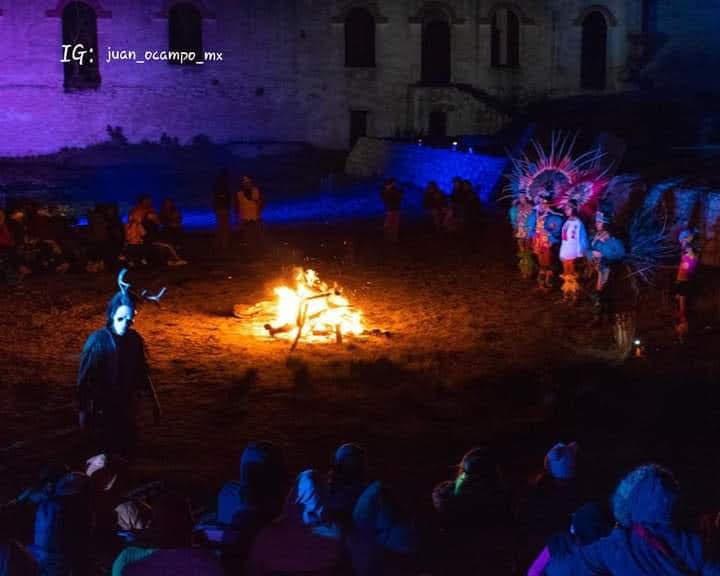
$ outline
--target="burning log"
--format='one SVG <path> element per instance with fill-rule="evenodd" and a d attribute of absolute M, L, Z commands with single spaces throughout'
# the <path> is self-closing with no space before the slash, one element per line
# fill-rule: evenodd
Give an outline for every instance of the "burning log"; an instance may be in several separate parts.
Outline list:
<path fill-rule="evenodd" d="M 280 286 L 273 289 L 277 297 L 277 302 L 262 302 L 241 312 L 236 309 L 235 315 L 241 317 L 259 319 L 260 314 L 274 316 L 272 321 L 263 320 L 262 331 L 272 337 L 292 338 L 291 352 L 296 348 L 301 338 L 311 341 L 328 341 L 334 337 L 336 343 L 342 343 L 344 335 L 352 334 L 359 335 L 364 333 L 361 313 L 352 307 L 337 285 L 329 286 L 320 280 L 314 270 L 295 269 L 295 287 Z"/>
<path fill-rule="evenodd" d="M 280 334 L 292 331 L 296 327 L 290 324 L 286 324 L 282 326 L 277 327 L 273 327 L 268 323 L 264 324 L 264 328 L 268 331 L 269 335 L 274 337 L 276 334 Z"/>

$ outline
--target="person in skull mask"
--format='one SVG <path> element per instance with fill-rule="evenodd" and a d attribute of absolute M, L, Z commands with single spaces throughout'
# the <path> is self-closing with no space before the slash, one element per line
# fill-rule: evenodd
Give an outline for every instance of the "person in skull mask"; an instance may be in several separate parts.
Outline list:
<path fill-rule="evenodd" d="M 79 425 L 89 431 L 95 454 L 99 452 L 117 454 L 127 457 L 133 452 L 135 441 L 135 415 L 141 392 L 150 392 L 155 401 L 154 410 L 155 422 L 159 419 L 160 409 L 150 380 L 144 342 L 141 336 L 131 328 L 136 312 L 136 306 L 132 296 L 125 290 L 121 290 L 110 300 L 107 310 L 107 321 L 106 326 L 92 333 L 88 338 L 82 350 L 78 376 L 79 410 Z"/>

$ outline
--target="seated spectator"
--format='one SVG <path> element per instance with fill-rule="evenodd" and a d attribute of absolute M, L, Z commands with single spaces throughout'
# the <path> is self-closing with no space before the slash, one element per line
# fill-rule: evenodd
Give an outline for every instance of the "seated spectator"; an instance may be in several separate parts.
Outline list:
<path fill-rule="evenodd" d="M 0 209 L 0 250 L 12 249 L 13 244 L 13 239 L 7 225 L 6 219 L 6 215 L 4 210 Z"/>
<path fill-rule="evenodd" d="M 56 222 L 48 207 L 40 207 L 33 211 L 30 217 L 27 228 L 27 238 L 29 243 L 36 247 L 38 252 L 36 264 L 39 269 L 45 271 L 53 270 L 63 272 L 68 271 L 69 265 L 65 260 L 60 244 Z"/>
<path fill-rule="evenodd" d="M 576 466 L 579 448 L 576 442 L 570 444 L 558 443 L 549 450 L 545 458 L 543 472 L 531 481 L 526 494 L 523 496 L 517 512 L 519 559 L 522 566 L 528 566 L 532 560 L 531 554 L 542 548 L 552 534 L 565 531 L 571 514 L 583 504 L 586 499 L 586 495 L 577 473 Z"/>
<path fill-rule="evenodd" d="M 328 510 L 334 521 L 343 526 L 349 525 L 352 521 L 352 515 L 358 498 L 367 486 L 366 479 L 366 463 L 364 450 L 356 444 L 347 443 L 340 446 L 336 451 L 334 463 L 328 478 Z"/>
<path fill-rule="evenodd" d="M 311 574 L 315 576 L 335 576 L 341 574 L 350 574 L 349 567 L 343 566 L 343 547 L 338 527 L 327 518 L 327 497 L 326 488 L 313 470 L 306 470 L 299 475 L 295 487 L 288 497 L 283 515 L 274 521 L 260 532 L 252 546 L 249 559 L 247 574 L 251 576 L 268 576 L 276 574 L 290 575 Z"/>
<path fill-rule="evenodd" d="M 110 534 L 118 529 L 134 531 L 142 530 L 149 524 L 145 508 L 138 503 L 127 499 L 125 494 L 128 487 L 126 479 L 128 462 L 120 456 L 99 454 L 87 460 L 85 474 L 90 478 L 93 496 L 93 527 L 95 532 L 100 535 Z"/>
<path fill-rule="evenodd" d="M 608 536 L 592 544 L 579 548 L 572 556 L 569 568 L 572 574 L 607 574 L 627 576 L 648 576 L 715 575 L 720 574 L 720 565 L 708 560 L 699 537 L 679 528 L 677 520 L 678 485 L 671 472 L 654 463 L 636 468 L 619 482 L 612 499 L 613 511 L 617 525 Z"/>
<path fill-rule="evenodd" d="M 499 467 L 490 448 L 478 447 L 472 449 L 465 454 L 457 468 L 457 474 L 454 480 L 442 482 L 434 488 L 432 496 L 434 506 L 438 514 L 442 543 L 439 561 L 441 573 L 453 574 L 465 570 L 492 573 L 508 573 L 512 560 L 511 517 L 508 494 L 502 482 Z"/>
<path fill-rule="evenodd" d="M 27 243 L 27 229 L 25 216 L 25 212 L 20 208 L 15 208 L 9 211 L 9 216 L 6 220 L 8 230 L 10 234 L 12 246 L 12 258 L 21 278 L 32 273 L 30 265 L 32 260 L 31 251 Z"/>
<path fill-rule="evenodd" d="M 27 498 L 37 504 L 35 520 L 33 544 L 28 548 L 40 566 L 42 574 L 53 575 L 86 574 L 88 569 L 91 513 L 90 483 L 84 474 L 68 471 L 64 466 L 50 466 L 43 471 L 39 483 L 27 491 Z"/>
<path fill-rule="evenodd" d="M 401 518 L 399 512 L 386 488 L 379 482 L 372 482 L 359 498 L 352 514 L 353 523 L 347 538 L 347 544 L 355 576 L 371 576 L 415 574 L 414 557 L 417 550 L 417 535 L 410 522 Z"/>
<path fill-rule="evenodd" d="M 218 495 L 218 506 L 217 521 L 226 525 L 243 526 L 247 524 L 250 517 L 256 517 L 264 523 L 268 522 L 280 514 L 287 489 L 287 478 L 281 452 L 269 442 L 249 443 L 241 456 L 239 470 L 239 480 L 226 483 Z"/>
<path fill-rule="evenodd" d="M 165 263 L 170 266 L 178 266 L 188 264 L 178 254 L 174 246 L 167 242 L 163 235 L 161 223 L 159 215 L 152 208 L 145 212 L 145 216 L 142 222 L 145 231 L 144 242 L 148 253 L 154 261 Z"/>
<path fill-rule="evenodd" d="M 136 545 L 125 548 L 113 562 L 112 576 L 139 576 L 165 574 L 171 574 L 181 576 L 220 576 L 224 573 L 219 562 L 211 551 L 192 547 L 193 525 L 188 503 L 183 497 L 173 494 L 166 494 L 159 497 L 153 506 L 151 527 L 142 535 L 142 545 Z"/>
<path fill-rule="evenodd" d="M 14 248 L 13 239 L 6 222 L 6 216 L 4 211 L 0 209 L 0 279 L 15 279 L 16 261 L 13 248 Z"/>
<path fill-rule="evenodd" d="M 249 443 L 241 457 L 239 469 L 239 480 L 226 483 L 218 495 L 217 504 L 217 521 L 219 526 L 208 526 L 213 532 L 205 532 L 210 539 L 219 541 L 223 554 L 223 563 L 228 573 L 243 569 L 251 545 L 257 533 L 281 513 L 288 485 L 284 463 L 279 449 L 267 442 Z"/>
<path fill-rule="evenodd" d="M 39 574 L 39 567 L 32 555 L 28 552 L 26 548 L 16 541 L 0 538 L 0 576 L 35 576 Z"/>
<path fill-rule="evenodd" d="M 588 503 L 579 508 L 572 516 L 569 532 L 558 533 L 551 536 L 546 547 L 540 553 L 527 572 L 528 576 L 559 576 L 564 575 L 571 576 L 572 572 L 567 569 L 571 562 L 572 557 L 579 547 L 588 545 L 607 535 L 611 528 L 607 515 L 601 506 L 595 503 Z"/>
<path fill-rule="evenodd" d="M 181 249 L 183 236 L 182 223 L 182 216 L 173 200 L 169 198 L 164 198 L 159 217 L 162 228 L 162 236 L 165 241 L 177 250 Z"/>

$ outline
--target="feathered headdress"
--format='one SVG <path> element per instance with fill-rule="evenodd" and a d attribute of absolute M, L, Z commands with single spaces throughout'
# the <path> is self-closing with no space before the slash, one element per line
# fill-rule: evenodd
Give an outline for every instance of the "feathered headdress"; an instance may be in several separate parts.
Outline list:
<path fill-rule="evenodd" d="M 534 202 L 540 194 L 549 191 L 554 198 L 563 190 L 567 190 L 571 183 L 578 182 L 587 174 L 593 172 L 600 173 L 600 160 L 604 156 L 599 148 L 594 148 L 584 153 L 574 157 L 573 155 L 577 134 L 573 135 L 558 132 L 552 135 L 548 153 L 536 140 L 531 141 L 537 158 L 533 161 L 524 153 L 518 157 L 510 157 L 513 167 L 506 190 L 513 198 L 526 193 Z"/>
<path fill-rule="evenodd" d="M 560 189 L 554 198 L 553 205 L 559 208 L 563 209 L 570 204 L 576 205 L 581 216 L 587 218 L 591 219 L 597 210 L 600 200 L 607 189 L 609 181 L 607 173 L 599 169 L 595 169 L 585 172 L 579 173 L 575 178 Z"/>
<path fill-rule="evenodd" d="M 666 218 L 660 219 L 654 206 L 643 205 L 633 217 L 628 228 L 628 240 L 629 250 L 626 257 L 627 262 L 633 270 L 632 274 L 636 274 L 646 283 L 651 284 L 657 267 L 664 261 L 675 256 L 677 249 L 669 226 L 667 226 Z"/>

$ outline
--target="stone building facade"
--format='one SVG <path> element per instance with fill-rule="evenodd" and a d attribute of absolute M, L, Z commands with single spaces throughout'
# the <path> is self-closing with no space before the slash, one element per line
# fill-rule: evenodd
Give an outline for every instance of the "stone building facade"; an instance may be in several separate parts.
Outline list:
<path fill-rule="evenodd" d="M 391 137 L 428 134 L 447 135 L 490 133 L 505 124 L 512 105 L 541 98 L 635 89 L 656 50 L 649 39 L 650 21 L 661 36 L 664 27 L 677 27 L 678 10 L 661 8 L 670 0 L 456 0 L 436 1 L 412 0 L 95 0 L 0 0 L 0 134 L 0 157 L 54 152 L 64 146 L 81 147 L 108 139 L 107 126 L 118 127 L 129 142 L 157 141 L 163 133 L 185 143 L 202 134 L 213 141 L 274 141 L 305 142 L 328 148 L 345 149 L 359 136 Z M 194 60 L 182 64 L 167 62 L 168 53 L 195 52 Z M 691 0 L 700 6 L 715 2 Z"/>

